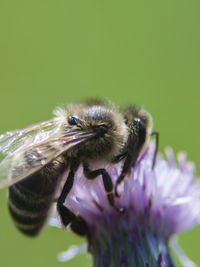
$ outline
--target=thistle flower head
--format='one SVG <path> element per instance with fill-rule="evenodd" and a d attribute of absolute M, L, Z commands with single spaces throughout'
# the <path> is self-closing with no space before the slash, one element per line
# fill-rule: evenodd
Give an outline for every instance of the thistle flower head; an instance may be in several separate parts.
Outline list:
<path fill-rule="evenodd" d="M 154 155 L 155 145 L 152 141 L 147 150 L 143 153 L 130 173 L 119 186 L 118 191 L 120 194 L 120 198 L 115 198 L 116 205 L 120 208 L 125 208 L 125 214 L 120 214 L 109 205 L 103 185 L 102 179 L 99 177 L 92 181 L 85 178 L 81 166 L 76 174 L 74 186 L 67 197 L 65 205 L 75 213 L 81 216 L 85 221 L 89 227 L 90 235 L 89 241 L 90 245 L 90 250 L 94 259 L 94 266 L 110 266 L 114 263 L 112 266 L 174 266 L 169 249 L 169 242 L 171 237 L 192 227 L 199 223 L 200 198 L 200 184 L 198 180 L 194 180 L 195 171 L 193 163 L 187 163 L 185 153 L 179 153 L 177 165 L 171 149 L 166 149 L 166 160 L 161 154 L 157 155 L 156 164 L 152 171 L 152 164 Z M 117 179 L 120 174 L 123 162 L 116 164 L 104 166 L 112 178 L 113 185 Z M 93 170 L 99 166 L 91 166 Z"/>

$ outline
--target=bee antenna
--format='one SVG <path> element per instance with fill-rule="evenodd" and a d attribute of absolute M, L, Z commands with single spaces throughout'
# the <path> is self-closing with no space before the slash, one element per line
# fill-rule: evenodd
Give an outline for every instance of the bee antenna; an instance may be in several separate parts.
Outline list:
<path fill-rule="evenodd" d="M 151 134 L 151 136 L 155 136 L 155 143 L 156 143 L 153 159 L 152 170 L 153 170 L 155 166 L 156 158 L 158 152 L 159 140 L 159 131 L 153 131 Z"/>

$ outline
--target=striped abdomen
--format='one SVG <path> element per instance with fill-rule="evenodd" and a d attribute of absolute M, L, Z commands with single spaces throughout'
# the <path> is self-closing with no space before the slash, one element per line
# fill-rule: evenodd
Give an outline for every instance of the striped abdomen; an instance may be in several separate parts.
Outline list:
<path fill-rule="evenodd" d="M 15 224 L 19 230 L 28 235 L 33 236 L 37 235 L 44 225 L 48 217 L 50 209 L 52 205 L 54 194 L 57 187 L 58 179 L 56 178 L 60 175 L 60 171 L 56 176 L 54 170 L 50 171 L 48 167 L 48 172 L 44 171 L 43 170 L 10 187 L 9 190 L 8 204 L 9 210 Z M 54 176 L 51 174 L 54 173 Z"/>

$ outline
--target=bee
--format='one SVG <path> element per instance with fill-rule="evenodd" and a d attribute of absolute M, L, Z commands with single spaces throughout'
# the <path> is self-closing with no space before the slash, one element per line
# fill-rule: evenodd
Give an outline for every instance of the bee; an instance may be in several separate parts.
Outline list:
<path fill-rule="evenodd" d="M 144 109 L 133 106 L 120 110 L 109 102 L 98 100 L 91 100 L 81 103 L 68 105 L 65 107 L 56 109 L 54 119 L 5 133 L 0 136 L 0 152 L 6 155 L 0 164 L 0 188 L 9 187 L 8 206 L 13 222 L 20 231 L 30 236 L 36 236 L 41 230 L 47 221 L 59 187 L 63 186 L 56 200 L 57 210 L 60 217 L 61 221 L 64 226 L 70 225 L 72 230 L 81 235 L 85 235 L 88 230 L 86 222 L 78 215 L 73 212 L 63 204 L 72 187 L 74 182 L 76 172 L 79 166 L 82 165 L 85 178 L 92 180 L 101 177 L 105 190 L 105 195 L 110 206 L 118 212 L 123 213 L 124 211 L 123 207 L 117 207 L 115 203 L 115 197 L 120 197 L 117 189 L 122 180 L 127 176 L 145 147 L 151 135 L 155 133 L 158 138 L 157 132 L 152 132 L 152 118 Z M 105 168 L 92 169 L 93 164 L 100 166 L 106 163 L 115 164 L 123 160 L 123 167 L 115 185 L 113 186 L 112 180 Z M 68 170 L 68 175 L 63 182 L 64 173 Z M 156 147 L 155 155 L 158 152 Z"/>

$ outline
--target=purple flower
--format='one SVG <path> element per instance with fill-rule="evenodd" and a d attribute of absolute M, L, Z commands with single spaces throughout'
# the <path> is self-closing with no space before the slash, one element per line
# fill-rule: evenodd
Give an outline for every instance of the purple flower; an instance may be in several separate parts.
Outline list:
<path fill-rule="evenodd" d="M 175 266 L 172 259 L 169 248 L 169 244 L 173 237 L 199 223 L 200 198 L 200 182 L 194 179 L 195 172 L 193 163 L 186 163 L 186 156 L 183 152 L 178 155 L 178 166 L 177 166 L 171 149 L 166 149 L 166 161 L 161 154 L 157 155 L 156 164 L 152 171 L 152 164 L 155 146 L 154 142 L 151 142 L 149 146 L 139 159 L 129 175 L 119 186 L 118 191 L 120 194 L 120 198 L 115 198 L 116 203 L 119 208 L 125 208 L 125 213 L 121 214 L 112 208 L 107 201 L 105 192 L 102 181 L 100 177 L 92 181 L 88 180 L 84 177 L 82 167 L 80 167 L 76 175 L 74 185 L 64 204 L 76 214 L 79 215 L 85 220 L 88 225 L 90 233 L 88 238 L 89 248 L 93 258 L 93 266 L 97 267 L 102 266 L 145 266 Z M 114 185 L 121 169 L 123 162 L 114 165 L 100 166 L 105 168 L 112 178 Z M 187 267 L 194 266 L 186 257 L 179 253 L 180 257 Z M 91 166 L 92 169 L 100 168 L 97 166 Z M 173 246 L 177 252 L 176 245 Z"/>

